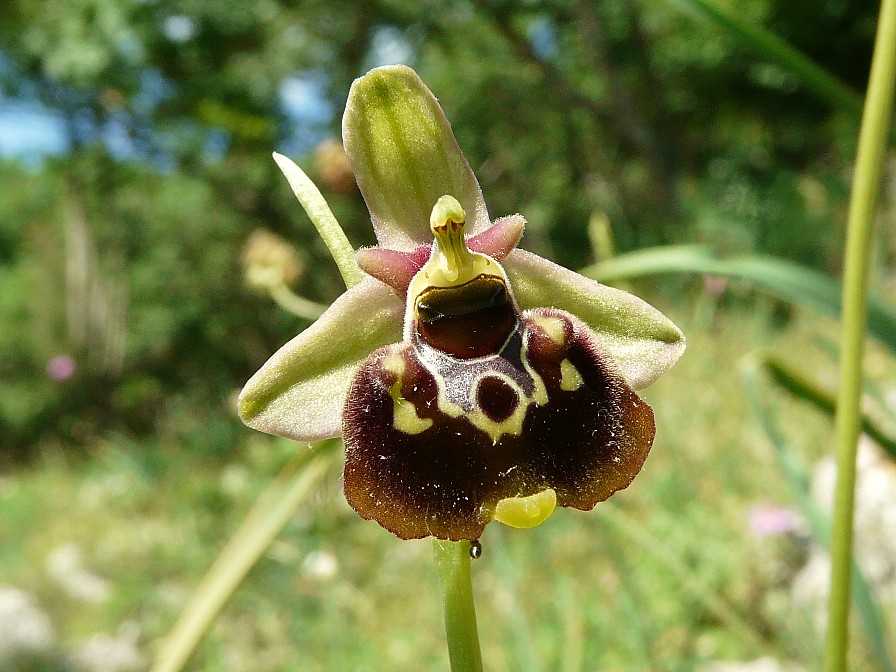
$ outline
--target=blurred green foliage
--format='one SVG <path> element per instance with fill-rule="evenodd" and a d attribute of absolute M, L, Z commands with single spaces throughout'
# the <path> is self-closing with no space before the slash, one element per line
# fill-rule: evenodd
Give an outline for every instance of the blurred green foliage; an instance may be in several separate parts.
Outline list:
<path fill-rule="evenodd" d="M 227 400 L 263 360 L 304 325 L 245 287 L 240 262 L 243 244 L 255 227 L 264 226 L 294 242 L 307 268 L 297 292 L 325 304 L 339 294 L 339 275 L 269 157 L 274 148 L 298 158 L 319 183 L 355 246 L 373 242 L 360 194 L 338 177 L 338 157 L 313 159 L 316 144 L 339 133 L 340 112 L 351 80 L 370 67 L 400 58 L 414 66 L 439 97 L 485 192 L 493 216 L 520 211 L 530 221 L 525 245 L 575 268 L 591 262 L 586 224 L 595 212 L 608 216 L 618 251 L 667 242 L 703 242 L 727 252 L 765 251 L 829 271 L 839 268 L 838 250 L 856 127 L 853 111 L 832 109 L 801 86 L 798 79 L 711 24 L 697 21 L 675 4 L 630 0 L 517 2 L 480 0 L 451 2 L 219 0 L 133 2 L 129 0 L 16 1 L 0 15 L 0 91 L 6 99 L 35 102 L 59 115 L 71 150 L 30 170 L 11 160 L 0 164 L 0 303 L 3 319 L 0 329 L 0 461 L 58 443 L 84 445 L 110 432 L 216 455 L 231 449 L 240 429 Z M 728 1 L 723 4 L 741 17 L 773 30 L 858 91 L 864 88 L 877 3 Z M 71 379 L 54 381 L 45 370 L 50 359 L 61 354 L 73 356 L 77 367 Z"/>

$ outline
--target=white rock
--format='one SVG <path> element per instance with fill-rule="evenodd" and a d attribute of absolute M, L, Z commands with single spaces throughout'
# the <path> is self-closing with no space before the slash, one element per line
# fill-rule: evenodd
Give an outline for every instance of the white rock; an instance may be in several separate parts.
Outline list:
<path fill-rule="evenodd" d="M 47 651 L 55 645 L 56 639 L 55 633 L 49 618 L 40 608 L 34 596 L 26 592 L 11 586 L 0 586 L 0 668 L 4 667 L 17 657 L 36 654 Z"/>
<path fill-rule="evenodd" d="M 73 667 L 83 672 L 140 672 L 146 668 L 147 662 L 138 647 L 140 632 L 139 626 L 133 622 L 129 621 L 122 624 L 115 636 L 105 633 L 97 634 L 80 644 L 69 657 Z"/>

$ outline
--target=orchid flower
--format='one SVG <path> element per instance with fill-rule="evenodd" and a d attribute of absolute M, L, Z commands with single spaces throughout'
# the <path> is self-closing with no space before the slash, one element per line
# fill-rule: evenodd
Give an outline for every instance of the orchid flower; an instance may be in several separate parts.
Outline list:
<path fill-rule="evenodd" d="M 526 222 L 519 214 L 490 221 L 481 190 L 435 97 L 411 68 L 387 65 L 354 81 L 343 118 L 343 144 L 370 213 L 379 246 L 358 251 L 355 261 L 365 275 L 332 304 L 320 318 L 281 349 L 249 380 L 239 399 L 240 417 L 251 427 L 304 442 L 342 435 L 346 450 L 343 491 L 356 512 L 403 538 L 478 539 L 487 523 L 495 519 L 516 527 L 532 527 L 544 521 L 559 506 L 588 510 L 631 482 L 647 457 L 655 432 L 652 409 L 633 391 L 650 384 L 673 365 L 685 348 L 681 331 L 656 309 L 626 292 L 603 285 L 517 247 Z M 278 156 L 288 178 L 299 168 Z"/>

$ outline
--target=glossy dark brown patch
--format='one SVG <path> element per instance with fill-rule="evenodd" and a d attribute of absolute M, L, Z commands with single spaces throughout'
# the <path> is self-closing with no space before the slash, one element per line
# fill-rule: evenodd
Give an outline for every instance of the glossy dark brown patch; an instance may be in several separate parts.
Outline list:
<path fill-rule="evenodd" d="M 438 350 L 460 358 L 480 357 L 497 352 L 511 333 L 516 322 L 516 316 L 503 279 L 495 276 L 480 275 L 468 282 L 451 288 L 431 288 L 421 293 L 416 303 L 418 333 L 423 340 Z"/>

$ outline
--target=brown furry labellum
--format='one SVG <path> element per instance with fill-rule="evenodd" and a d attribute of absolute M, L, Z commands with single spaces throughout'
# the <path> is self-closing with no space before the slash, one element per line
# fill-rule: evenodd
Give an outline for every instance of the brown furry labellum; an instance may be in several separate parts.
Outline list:
<path fill-rule="evenodd" d="M 495 259 L 469 250 L 463 237 L 463 213 L 455 200 L 445 196 L 434 209 L 431 224 L 436 241 L 430 258 L 408 285 L 405 341 L 376 350 L 354 375 L 343 415 L 343 435 L 346 446 L 344 485 L 347 501 L 365 518 L 372 519 L 401 538 L 478 539 L 503 502 L 529 498 L 551 490 L 557 505 L 587 510 L 629 484 L 645 461 L 654 437 L 653 413 L 603 358 L 589 328 L 571 314 L 546 307 L 519 312 L 504 271 Z"/>

